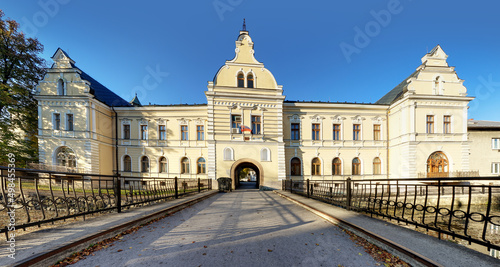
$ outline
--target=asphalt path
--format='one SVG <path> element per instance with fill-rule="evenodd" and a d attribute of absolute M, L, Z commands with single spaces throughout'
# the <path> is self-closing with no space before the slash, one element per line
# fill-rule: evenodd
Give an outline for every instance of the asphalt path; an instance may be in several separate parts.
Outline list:
<path fill-rule="evenodd" d="M 107 248 L 97 251 L 93 255 L 77 262 L 75 266 L 199 266 L 363 266 L 380 266 L 377 262 L 360 247 L 355 244 L 342 230 L 300 207 L 270 192 L 251 189 L 241 189 L 228 193 L 221 193 L 154 223 L 150 224 L 131 234 L 125 236 Z"/>

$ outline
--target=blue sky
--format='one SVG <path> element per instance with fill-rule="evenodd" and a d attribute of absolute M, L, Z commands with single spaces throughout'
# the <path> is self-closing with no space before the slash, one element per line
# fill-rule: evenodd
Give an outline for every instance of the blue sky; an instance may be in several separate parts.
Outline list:
<path fill-rule="evenodd" d="M 18 21 L 27 34 L 38 38 L 45 47 L 44 57 L 51 64 L 50 58 L 59 46 L 76 61 L 76 65 L 125 99 L 130 100 L 137 91 L 143 104 L 206 103 L 204 90 L 224 61 L 234 57 L 235 42 L 244 18 L 255 45 L 255 58 L 264 63 L 283 87 L 287 100 L 374 102 L 412 73 L 421 63 L 421 57 L 439 43 L 449 56 L 448 62 L 465 82 L 469 95 L 477 97 L 470 105 L 469 118 L 500 121 L 500 46 L 499 17 L 500 1 L 413 1 L 409 0 L 359 1 L 297 1 L 277 2 L 254 0 L 158 1 L 112 1 L 41 0 L 37 1 L 3 1 L 2 8 L 6 16 Z M 160 73 L 155 80 L 149 80 L 149 85 L 145 87 L 142 80 L 152 72 Z M 357 30 L 370 35 L 356 43 Z M 351 47 L 351 53 L 343 52 L 342 47 Z"/>

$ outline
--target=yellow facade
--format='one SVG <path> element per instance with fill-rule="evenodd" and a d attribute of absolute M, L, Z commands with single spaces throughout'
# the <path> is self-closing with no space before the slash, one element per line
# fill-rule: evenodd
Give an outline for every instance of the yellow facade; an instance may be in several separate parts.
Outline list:
<path fill-rule="evenodd" d="M 469 155 L 475 141 L 468 136 L 467 121 L 468 102 L 472 100 L 453 68 L 448 66 L 445 52 L 438 46 L 422 58 L 422 63 L 412 75 L 374 104 L 328 103 L 286 101 L 282 86 L 278 84 L 271 72 L 254 57 L 253 42 L 247 31 L 241 31 L 236 41 L 235 57 L 225 62 L 205 91 L 208 103 L 199 105 L 154 105 L 142 106 L 136 99 L 129 104 L 76 67 L 73 60 L 59 48 L 53 56 L 54 64 L 38 87 L 40 163 L 62 165 L 104 174 L 119 172 L 122 176 L 204 178 L 232 177 L 235 182 L 242 167 L 255 169 L 259 186 L 279 188 L 282 179 L 342 179 L 395 178 L 425 176 L 432 170 L 437 170 L 439 176 L 486 167 L 472 164 L 476 160 Z M 429 158 L 437 153 L 447 160 L 443 166 L 429 166 Z"/>

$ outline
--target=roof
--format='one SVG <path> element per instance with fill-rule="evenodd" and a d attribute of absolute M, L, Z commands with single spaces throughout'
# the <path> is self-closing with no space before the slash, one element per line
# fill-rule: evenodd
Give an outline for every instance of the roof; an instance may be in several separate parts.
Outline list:
<path fill-rule="evenodd" d="M 418 71 L 414 71 L 409 77 L 405 79 L 399 84 L 385 95 L 377 101 L 376 100 L 375 104 L 389 105 L 391 104 L 402 96 L 407 90 L 407 80 L 413 77 L 417 77 Z"/>
<path fill-rule="evenodd" d="M 82 70 L 78 68 L 81 72 L 80 76 L 84 80 L 89 81 L 91 90 L 90 93 L 94 95 L 96 99 L 105 104 L 111 107 L 114 106 L 114 107 L 127 106 L 131 106 L 127 101 L 122 98 L 100 83 L 93 78 Z M 76 66 L 72 66 L 76 68 Z"/>
<path fill-rule="evenodd" d="M 285 100 L 284 103 L 310 103 L 327 104 L 350 104 L 367 105 L 372 105 L 375 103 L 370 103 L 358 102 L 360 103 L 354 102 L 343 102 L 335 101 L 337 102 L 325 101 L 312 101 L 294 100 Z"/>
<path fill-rule="evenodd" d="M 134 98 L 129 102 L 132 106 L 137 106 L 141 107 L 142 105 L 137 96 L 137 93 Z"/>
<path fill-rule="evenodd" d="M 468 123 L 468 129 L 471 130 L 500 130 L 500 122 L 493 121 L 475 120 L 469 120 Z"/>

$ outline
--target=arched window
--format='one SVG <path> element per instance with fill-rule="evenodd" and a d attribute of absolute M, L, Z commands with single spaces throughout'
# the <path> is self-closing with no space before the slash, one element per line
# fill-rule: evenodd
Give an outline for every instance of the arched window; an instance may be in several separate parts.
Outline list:
<path fill-rule="evenodd" d="M 234 155 L 233 151 L 230 147 L 226 147 L 224 150 L 224 160 L 234 160 Z"/>
<path fill-rule="evenodd" d="M 360 175 L 361 173 L 361 163 L 360 159 L 356 157 L 356 158 L 353 159 L 352 164 L 352 175 Z"/>
<path fill-rule="evenodd" d="M 263 148 L 261 151 L 261 161 L 270 161 L 270 150 L 267 148 Z"/>
<path fill-rule="evenodd" d="M 185 157 L 181 159 L 181 174 L 186 174 L 190 173 L 189 159 L 186 157 Z"/>
<path fill-rule="evenodd" d="M 63 80 L 61 79 L 59 79 L 57 83 L 57 94 L 60 95 L 66 95 L 65 84 Z"/>
<path fill-rule="evenodd" d="M 378 175 L 381 174 L 381 162 L 380 158 L 376 157 L 375 159 L 374 157 L 373 164 L 373 173 L 374 175 Z"/>
<path fill-rule="evenodd" d="M 301 174 L 301 161 L 300 159 L 295 157 L 291 161 L 291 173 L 289 173 L 293 176 L 300 176 Z"/>
<path fill-rule="evenodd" d="M 333 159 L 332 164 L 332 175 L 340 175 L 342 174 L 341 169 L 341 162 L 340 158 L 337 157 Z"/>
<path fill-rule="evenodd" d="M 312 161 L 312 169 L 311 174 L 314 175 L 321 175 L 321 162 L 319 158 L 314 158 Z"/>
<path fill-rule="evenodd" d="M 241 72 L 239 75 L 238 73 L 237 80 L 237 87 L 239 87 L 243 88 L 244 86 L 244 76 Z"/>
<path fill-rule="evenodd" d="M 250 88 L 254 88 L 254 78 L 252 74 L 250 74 L 252 73 L 248 74 L 247 79 L 247 87 Z"/>
<path fill-rule="evenodd" d="M 449 162 L 446 156 L 443 152 L 437 151 L 439 152 L 435 152 L 430 155 L 427 161 L 427 176 L 430 177 L 447 177 L 449 173 Z"/>
<path fill-rule="evenodd" d="M 206 162 L 204 158 L 200 157 L 197 161 L 197 174 L 205 174 L 206 172 Z"/>
<path fill-rule="evenodd" d="M 131 167 L 131 157 L 127 155 L 125 155 L 123 159 L 123 171 L 127 172 L 131 172 L 132 168 Z"/>
<path fill-rule="evenodd" d="M 149 172 L 149 158 L 147 156 L 143 156 L 141 159 L 141 172 Z"/>
<path fill-rule="evenodd" d="M 166 173 L 167 171 L 167 159 L 165 157 L 161 157 L 159 161 L 159 173 Z"/>
<path fill-rule="evenodd" d="M 76 166 L 76 156 L 74 152 L 71 148 L 64 146 L 59 148 L 58 149 L 55 154 L 56 164 L 56 165 L 71 168 L 75 168 Z"/>

